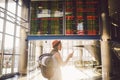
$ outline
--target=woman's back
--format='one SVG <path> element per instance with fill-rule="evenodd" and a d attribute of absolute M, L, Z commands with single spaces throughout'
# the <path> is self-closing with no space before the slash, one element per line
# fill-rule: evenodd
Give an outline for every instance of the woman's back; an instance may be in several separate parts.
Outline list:
<path fill-rule="evenodd" d="M 51 54 L 52 53 L 53 54 L 54 66 L 54 73 L 53 77 L 50 78 L 50 80 L 62 80 L 62 79 L 61 76 L 62 78 L 61 74 L 61 70 L 60 65 L 56 58 L 56 55 L 60 53 L 59 52 L 55 50 L 52 50 Z"/>

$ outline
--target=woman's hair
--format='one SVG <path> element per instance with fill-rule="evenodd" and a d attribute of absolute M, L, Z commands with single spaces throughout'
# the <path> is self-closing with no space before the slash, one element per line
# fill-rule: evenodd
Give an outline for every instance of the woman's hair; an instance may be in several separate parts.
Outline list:
<path fill-rule="evenodd" d="M 56 47 L 62 42 L 59 40 L 54 40 L 52 43 L 52 47 L 54 48 L 58 48 Z"/>

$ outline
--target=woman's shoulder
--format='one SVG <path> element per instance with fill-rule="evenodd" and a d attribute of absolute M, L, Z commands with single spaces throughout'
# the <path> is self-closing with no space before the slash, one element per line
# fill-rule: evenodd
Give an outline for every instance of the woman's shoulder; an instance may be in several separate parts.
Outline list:
<path fill-rule="evenodd" d="M 51 55 L 52 54 L 58 53 L 58 50 L 54 49 L 52 49 L 51 51 Z"/>

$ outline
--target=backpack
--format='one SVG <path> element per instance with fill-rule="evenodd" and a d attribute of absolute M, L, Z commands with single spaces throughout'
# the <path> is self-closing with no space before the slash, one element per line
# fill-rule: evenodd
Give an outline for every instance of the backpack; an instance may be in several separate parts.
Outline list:
<path fill-rule="evenodd" d="M 49 79 L 54 75 L 54 61 L 52 56 L 54 55 L 49 53 L 43 53 L 45 54 L 41 54 L 39 57 L 39 66 L 41 70 L 42 76 Z"/>

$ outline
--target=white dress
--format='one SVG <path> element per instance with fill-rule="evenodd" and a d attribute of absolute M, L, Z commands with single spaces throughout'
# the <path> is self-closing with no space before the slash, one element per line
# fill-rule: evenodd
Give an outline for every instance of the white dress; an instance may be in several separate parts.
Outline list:
<path fill-rule="evenodd" d="M 53 77 L 52 77 L 48 80 L 62 80 L 61 71 L 61 69 L 56 59 L 54 58 L 53 58 L 55 63 L 56 63 L 54 70 L 54 74 Z M 55 57 L 54 54 L 53 57 Z"/>

